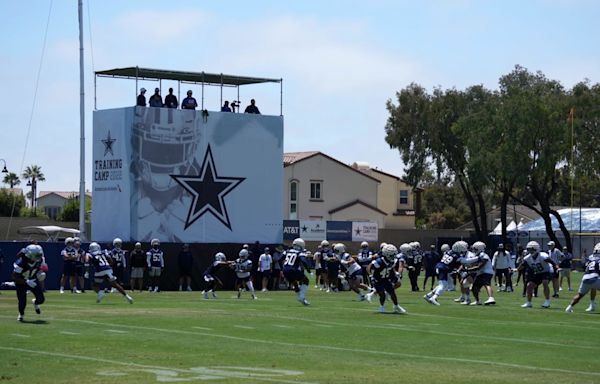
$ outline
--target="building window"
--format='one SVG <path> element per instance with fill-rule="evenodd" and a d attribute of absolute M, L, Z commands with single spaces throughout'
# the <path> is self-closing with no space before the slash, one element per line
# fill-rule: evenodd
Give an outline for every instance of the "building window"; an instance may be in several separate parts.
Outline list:
<path fill-rule="evenodd" d="M 292 220 L 296 220 L 297 218 L 297 208 L 298 186 L 298 182 L 294 180 L 290 182 L 290 194 L 289 198 L 290 202 L 289 209 L 289 219 Z"/>
<path fill-rule="evenodd" d="M 409 191 L 407 190 L 400 190 L 400 194 L 399 203 L 401 205 L 408 205 L 409 203 Z"/>
<path fill-rule="evenodd" d="M 322 200 L 322 181 L 311 181 L 310 184 L 310 199 L 313 200 Z"/>
<path fill-rule="evenodd" d="M 44 213 L 51 219 L 56 220 L 60 212 L 60 207 L 52 206 L 48 206 L 44 207 Z"/>

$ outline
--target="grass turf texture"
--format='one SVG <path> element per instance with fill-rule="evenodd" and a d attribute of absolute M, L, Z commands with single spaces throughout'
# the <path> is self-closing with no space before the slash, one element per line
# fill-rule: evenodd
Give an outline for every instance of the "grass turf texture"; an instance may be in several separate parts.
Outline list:
<path fill-rule="evenodd" d="M 231 291 L 218 291 L 218 299 L 203 300 L 199 292 L 134 293 L 135 304 L 130 305 L 118 294 L 108 294 L 101 304 L 96 304 L 94 292 L 79 295 L 49 291 L 40 317 L 29 302 L 26 312 L 27 323 L 16 322 L 17 308 L 15 291 L 2 291 L 0 298 L 0 383 L 136 383 L 181 382 L 258 383 L 262 382 L 337 383 L 599 383 L 600 373 L 597 357 L 600 350 L 598 331 L 599 315 L 584 313 L 590 297 L 583 299 L 572 314 L 563 313 L 573 293 L 562 291 L 560 299 L 552 299 L 552 309 L 540 309 L 543 298 L 534 298 L 534 309 L 519 308 L 524 301 L 520 293 L 496 293 L 497 306 L 462 306 L 451 301 L 458 295 L 450 291 L 440 298 L 441 306 L 435 307 L 425 302 L 419 292 L 408 292 L 406 286 L 398 289 L 400 304 L 409 311 L 408 315 L 378 314 L 379 303 L 356 302 L 357 295 L 349 292 L 327 294 L 314 289 L 312 283 L 307 295 L 312 305 L 304 308 L 290 291 L 258 293 L 259 299 L 253 302 L 245 292 L 239 301 Z M 387 301 L 386 311 L 391 312 L 391 303 Z"/>

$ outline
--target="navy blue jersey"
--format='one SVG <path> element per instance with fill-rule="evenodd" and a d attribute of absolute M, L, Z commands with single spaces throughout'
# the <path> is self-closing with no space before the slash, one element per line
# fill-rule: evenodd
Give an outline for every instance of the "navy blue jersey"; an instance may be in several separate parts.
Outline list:
<path fill-rule="evenodd" d="M 37 261 L 32 261 L 24 256 L 18 256 L 16 260 L 13 264 L 13 273 L 22 276 L 26 280 L 35 278 L 40 266 L 42 263 L 41 259 Z"/>
<path fill-rule="evenodd" d="M 164 268 L 164 260 L 163 253 L 161 250 L 157 249 L 150 249 L 146 254 L 147 259 L 147 263 L 149 267 L 153 267 Z"/>
<path fill-rule="evenodd" d="M 373 280 L 377 281 L 388 280 L 391 278 L 395 277 L 395 272 L 394 267 L 396 263 L 394 262 L 390 262 L 383 257 L 379 257 L 370 263 L 371 267 L 372 276 Z"/>
<path fill-rule="evenodd" d="M 449 251 L 443 255 L 440 261 L 436 264 L 436 268 L 440 269 L 447 269 L 452 270 L 457 269 L 460 265 L 460 258 L 461 256 L 459 254 L 452 251 Z"/>
<path fill-rule="evenodd" d="M 76 260 L 76 264 L 79 265 L 83 265 L 85 262 L 85 256 L 86 252 L 83 249 L 79 248 L 78 249 L 76 248 L 75 250 L 77 258 Z"/>
<path fill-rule="evenodd" d="M 113 248 L 110 252 L 110 256 L 114 262 L 114 265 L 117 266 L 122 267 L 120 266 L 126 267 L 126 251 L 122 249 Z"/>
<path fill-rule="evenodd" d="M 306 259 L 306 254 L 305 250 L 290 249 L 284 252 L 285 258 L 283 264 L 283 268 L 284 272 L 287 270 L 302 271 L 304 268 L 310 271 L 310 268 L 307 260 Z"/>
<path fill-rule="evenodd" d="M 423 262 L 423 257 L 424 259 L 423 253 L 421 250 L 417 250 L 412 252 L 413 261 L 413 265 L 416 266 L 417 269 L 419 269 Z"/>
<path fill-rule="evenodd" d="M 89 261 L 93 266 L 95 271 L 98 272 L 106 270 L 110 270 L 112 269 L 110 264 L 108 260 L 109 256 L 103 251 L 98 253 L 93 254 L 89 254 Z"/>
<path fill-rule="evenodd" d="M 367 248 L 361 248 L 358 253 L 357 258 L 358 263 L 362 266 L 367 266 L 372 261 L 372 257 L 373 253 Z"/>
<path fill-rule="evenodd" d="M 61 255 L 63 258 L 64 263 L 75 263 L 76 261 L 77 255 L 77 251 L 75 248 L 71 247 L 66 247 L 61 251 Z"/>
<path fill-rule="evenodd" d="M 222 266 L 227 265 L 227 262 L 215 261 L 205 270 L 204 275 L 209 275 L 211 276 L 215 275 Z"/>

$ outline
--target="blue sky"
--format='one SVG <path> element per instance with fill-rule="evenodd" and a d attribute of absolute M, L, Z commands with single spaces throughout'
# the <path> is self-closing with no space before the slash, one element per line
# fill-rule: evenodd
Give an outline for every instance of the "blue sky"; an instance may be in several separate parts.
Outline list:
<path fill-rule="evenodd" d="M 389 173 L 402 175 L 402 164 L 396 151 L 385 144 L 386 100 L 413 81 L 431 89 L 435 86 L 461 88 L 479 83 L 495 90 L 498 77 L 511 71 L 515 64 L 539 71 L 569 87 L 585 78 L 600 83 L 600 54 L 598 48 L 600 3 L 596 1 L 511 1 L 403 1 L 399 0 L 345 1 L 213 1 L 179 2 L 100 0 L 84 2 L 86 85 L 86 136 L 91 150 L 93 98 L 93 70 L 132 66 L 284 78 L 285 151 L 320 150 L 344 162 L 364 161 Z M 34 90 L 50 2 L 42 0 L 31 2 L 2 1 L 0 6 L 3 22 L 0 26 L 0 81 L 4 89 L 0 95 L 1 155 L 11 171 L 19 173 L 26 165 L 40 164 L 47 180 L 37 190 L 78 190 L 79 170 L 79 91 L 77 1 L 58 0 L 53 3 L 37 98 L 33 105 Z M 134 105 L 135 82 L 98 79 L 98 108 Z M 243 106 L 253 97 L 263 113 L 279 114 L 279 88 L 275 86 L 242 87 L 240 92 Z M 219 89 L 207 89 L 206 105 L 209 110 L 219 109 Z M 87 153 L 86 188 L 91 189 L 91 152 Z M 31 130 L 27 147 L 26 136 L 32 110 Z M 151 90 L 157 83 L 148 82 L 140 84 Z M 226 89 L 225 98 L 233 99 L 234 92 Z M 163 90 L 173 84 L 163 81 Z"/>

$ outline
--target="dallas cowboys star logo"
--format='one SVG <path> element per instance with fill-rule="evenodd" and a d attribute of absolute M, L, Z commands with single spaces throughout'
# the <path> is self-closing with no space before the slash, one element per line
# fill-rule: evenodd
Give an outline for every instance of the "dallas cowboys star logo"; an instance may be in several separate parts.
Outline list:
<path fill-rule="evenodd" d="M 210 213 L 230 230 L 232 230 L 224 198 L 246 178 L 242 177 L 223 177 L 218 175 L 215 165 L 211 149 L 209 144 L 198 176 L 189 175 L 169 175 L 192 196 L 192 201 L 188 213 L 184 229 L 186 229 L 206 213 Z"/>
<path fill-rule="evenodd" d="M 359 228 L 358 228 L 355 230 L 355 234 L 358 235 L 362 234 L 361 233 L 361 229 Z"/>
<path fill-rule="evenodd" d="M 113 143 L 117 140 L 111 138 L 110 130 L 109 129 L 107 138 L 103 140 L 101 140 L 105 147 L 104 153 L 104 157 L 106 157 L 108 153 L 109 153 L 114 156 L 113 150 L 112 147 Z"/>

